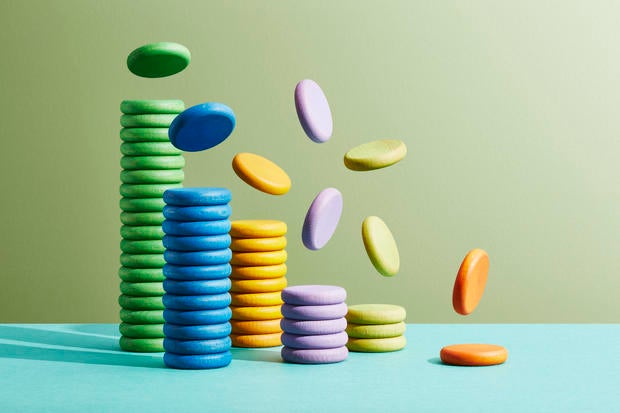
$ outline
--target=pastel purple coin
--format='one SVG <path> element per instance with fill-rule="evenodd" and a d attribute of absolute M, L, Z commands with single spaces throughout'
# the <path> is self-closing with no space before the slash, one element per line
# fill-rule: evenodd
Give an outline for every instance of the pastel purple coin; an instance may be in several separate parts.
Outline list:
<path fill-rule="evenodd" d="M 331 111 L 326 96 L 318 84 L 314 80 L 306 79 L 299 82 L 296 87 L 294 96 L 296 109 L 301 126 L 308 137 L 316 143 L 323 143 L 330 139 L 333 131 L 333 123 Z"/>
<path fill-rule="evenodd" d="M 333 235 L 339 222 L 343 208 L 343 201 L 342 194 L 336 188 L 326 188 L 317 195 L 308 209 L 302 229 L 302 242 L 309 250 L 316 250 L 320 249 L 326 245 Z"/>
<path fill-rule="evenodd" d="M 283 331 L 290 334 L 305 335 L 314 335 L 335 334 L 346 330 L 347 325 L 347 321 L 344 317 L 339 319 L 327 320 L 295 320 L 284 318 L 280 321 L 280 325 Z"/>
<path fill-rule="evenodd" d="M 284 302 L 288 304 L 297 305 L 321 305 L 338 304 L 344 302 L 346 298 L 346 291 L 343 287 L 328 285 L 302 285 L 298 286 L 291 286 L 284 289 L 281 295 Z"/>
<path fill-rule="evenodd" d="M 286 347 L 281 348 L 281 356 L 284 361 L 292 363 L 307 364 L 323 364 L 340 362 L 345 360 L 348 355 L 348 349 L 344 346 L 336 348 L 326 349 L 297 349 Z"/>
<path fill-rule="evenodd" d="M 346 332 L 340 332 L 340 333 L 321 335 L 298 335 L 286 333 L 281 335 L 282 344 L 290 348 L 303 349 L 324 349 L 341 347 L 346 345 L 348 340 L 348 336 Z"/>
<path fill-rule="evenodd" d="M 346 316 L 348 309 L 347 305 L 344 303 L 337 303 L 339 304 L 323 305 L 299 305 L 283 304 L 281 308 L 281 312 L 283 316 L 289 319 L 300 320 L 327 320 L 340 318 Z"/>

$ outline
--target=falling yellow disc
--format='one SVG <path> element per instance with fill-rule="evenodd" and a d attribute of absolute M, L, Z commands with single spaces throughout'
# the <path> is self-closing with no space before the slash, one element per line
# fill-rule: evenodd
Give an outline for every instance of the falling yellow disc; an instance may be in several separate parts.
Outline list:
<path fill-rule="evenodd" d="M 271 161 L 261 156 L 250 153 L 239 153 L 233 158 L 232 165 L 233 169 L 240 178 L 249 185 L 263 192 L 274 195 L 281 195 L 287 193 L 291 187 L 291 180 L 284 170 Z"/>

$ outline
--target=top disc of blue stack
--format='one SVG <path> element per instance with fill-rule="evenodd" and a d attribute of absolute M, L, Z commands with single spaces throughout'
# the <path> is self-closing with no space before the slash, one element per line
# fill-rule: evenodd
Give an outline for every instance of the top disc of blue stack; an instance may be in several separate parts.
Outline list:
<path fill-rule="evenodd" d="M 232 197 L 231 191 L 225 188 L 211 187 L 198 187 L 194 188 L 175 188 L 164 191 L 163 198 L 167 205 L 183 206 L 200 206 L 221 205 L 226 204 L 231 201 Z"/>
<path fill-rule="evenodd" d="M 231 108 L 222 103 L 212 102 L 207 102 L 190 107 L 177 116 L 170 125 L 168 133 L 171 142 L 175 147 L 184 151 L 194 152 L 208 149 L 217 145 L 224 141 L 232 132 L 236 123 L 235 115 Z"/>

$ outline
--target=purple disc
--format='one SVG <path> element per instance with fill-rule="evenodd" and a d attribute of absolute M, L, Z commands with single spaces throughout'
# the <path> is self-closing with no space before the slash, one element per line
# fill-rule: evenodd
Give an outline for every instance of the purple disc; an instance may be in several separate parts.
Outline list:
<path fill-rule="evenodd" d="M 288 319 L 301 320 L 324 320 L 335 319 L 343 317 L 347 314 L 348 308 L 345 303 L 338 303 L 340 304 L 322 305 L 299 305 L 283 304 L 281 308 L 282 315 Z"/>
<path fill-rule="evenodd" d="M 333 124 L 331 111 L 326 96 L 318 84 L 314 80 L 306 79 L 299 82 L 296 87 L 294 96 L 296 109 L 300 123 L 306 134 L 313 142 L 322 143 L 330 139 L 333 129 Z"/>
<path fill-rule="evenodd" d="M 301 285 L 297 286 L 291 286 L 284 289 L 281 295 L 284 302 L 288 304 L 297 305 L 317 305 L 338 304 L 344 302 L 346 298 L 346 291 L 343 287 L 328 285 Z"/>
<path fill-rule="evenodd" d="M 339 319 L 327 320 L 295 320 L 284 318 L 280 321 L 280 325 L 283 331 L 290 334 L 305 335 L 317 335 L 334 334 L 342 332 L 347 328 L 347 321 L 344 317 Z"/>
<path fill-rule="evenodd" d="M 286 347 L 281 348 L 281 355 L 284 361 L 293 363 L 308 364 L 319 364 L 334 363 L 344 361 L 348 355 L 348 349 L 344 346 L 336 348 L 326 349 L 297 349 Z"/>
<path fill-rule="evenodd" d="M 302 242 L 309 250 L 316 250 L 320 249 L 326 245 L 333 235 L 339 222 L 343 208 L 343 201 L 342 194 L 336 188 L 326 188 L 317 195 L 308 209 L 302 229 Z"/>
<path fill-rule="evenodd" d="M 346 345 L 348 340 L 348 336 L 346 332 L 340 332 L 340 333 L 321 335 L 298 335 L 286 333 L 281 335 L 282 344 L 290 348 L 303 349 L 324 349 L 341 347 Z"/>

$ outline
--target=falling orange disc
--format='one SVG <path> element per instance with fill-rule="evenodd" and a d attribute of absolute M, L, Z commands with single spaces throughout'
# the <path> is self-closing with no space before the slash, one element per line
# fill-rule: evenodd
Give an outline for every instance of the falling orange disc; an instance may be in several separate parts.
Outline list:
<path fill-rule="evenodd" d="M 489 265 L 489 259 L 487 253 L 481 249 L 473 249 L 465 257 L 459 269 L 455 282 L 453 290 L 453 307 L 456 312 L 462 315 L 467 315 L 474 311 L 483 295 L 485 288 L 488 275 Z"/>

